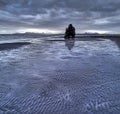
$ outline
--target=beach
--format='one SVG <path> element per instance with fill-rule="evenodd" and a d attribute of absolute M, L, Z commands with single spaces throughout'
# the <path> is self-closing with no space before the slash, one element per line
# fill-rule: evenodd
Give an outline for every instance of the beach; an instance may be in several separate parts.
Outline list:
<path fill-rule="evenodd" d="M 120 110 L 120 47 L 120 39 L 118 38 L 105 37 L 93 38 L 90 37 L 84 38 L 84 35 L 81 39 L 79 36 L 74 40 L 66 40 L 60 35 L 49 35 L 33 37 L 21 36 L 14 37 L 12 36 L 4 36 L 0 37 L 0 114 L 119 114 Z"/>

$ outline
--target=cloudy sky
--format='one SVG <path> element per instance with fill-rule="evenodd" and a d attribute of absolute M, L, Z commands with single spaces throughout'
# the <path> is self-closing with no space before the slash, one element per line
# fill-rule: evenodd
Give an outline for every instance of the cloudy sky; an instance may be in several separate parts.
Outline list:
<path fill-rule="evenodd" d="M 65 28 L 71 23 L 75 26 L 78 33 L 89 32 L 98 32 L 102 33 L 106 32 L 111 33 L 119 33 L 120 31 L 120 0 L 0 0 L 0 33 L 4 33 L 25 32 L 50 32 L 55 33 L 64 32 Z"/>

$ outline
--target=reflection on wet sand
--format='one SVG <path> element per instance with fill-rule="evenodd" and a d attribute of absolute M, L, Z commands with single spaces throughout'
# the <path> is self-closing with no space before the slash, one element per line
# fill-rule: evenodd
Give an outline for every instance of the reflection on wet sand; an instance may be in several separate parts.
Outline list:
<path fill-rule="evenodd" d="M 34 42 L 24 48 L 15 50 L 8 52 L 4 52 L 4 49 L 0 54 L 0 114 L 94 114 L 119 114 L 120 110 L 120 88 L 120 53 L 119 55 L 120 50 L 116 46 L 110 39 L 87 38 L 78 38 L 66 40 L 60 37 L 56 38 L 56 39 L 51 36 L 48 38 L 44 38 L 43 41 L 32 39 L 37 42 Z M 10 44 L 10 46 L 17 45 L 18 47 L 18 44 Z M 3 47 L 4 46 L 8 49 L 4 43 Z M 72 51 L 68 51 L 72 49 Z M 65 49 L 68 48 L 69 50 Z"/>
<path fill-rule="evenodd" d="M 68 49 L 69 50 L 70 50 L 74 47 L 75 43 L 75 39 L 65 39 L 65 45 Z"/>

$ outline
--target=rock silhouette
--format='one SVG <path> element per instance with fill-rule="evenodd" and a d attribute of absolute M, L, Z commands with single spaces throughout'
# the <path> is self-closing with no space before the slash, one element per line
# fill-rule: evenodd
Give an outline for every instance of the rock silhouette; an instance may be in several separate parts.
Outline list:
<path fill-rule="evenodd" d="M 66 39 L 75 38 L 75 26 L 74 28 L 72 24 L 69 24 L 68 28 L 66 28 L 65 34 L 64 38 Z"/>

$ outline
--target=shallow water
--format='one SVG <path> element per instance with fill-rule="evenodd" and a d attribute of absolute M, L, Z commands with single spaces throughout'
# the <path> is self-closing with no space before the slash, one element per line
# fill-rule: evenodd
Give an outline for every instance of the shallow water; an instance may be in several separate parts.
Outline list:
<path fill-rule="evenodd" d="M 32 43 L 32 44 L 21 47 L 17 49 L 0 51 L 0 114 L 119 114 L 120 112 L 120 68 L 120 51 L 119 47 L 115 42 L 108 39 L 96 40 L 90 40 L 84 41 L 80 40 L 74 41 L 73 40 L 67 41 L 60 41 L 61 38 L 57 38 L 58 41 L 54 41 L 52 35 L 51 37 L 37 38 L 32 38 L 24 40 Z M 14 40 L 21 41 L 19 38 Z"/>

